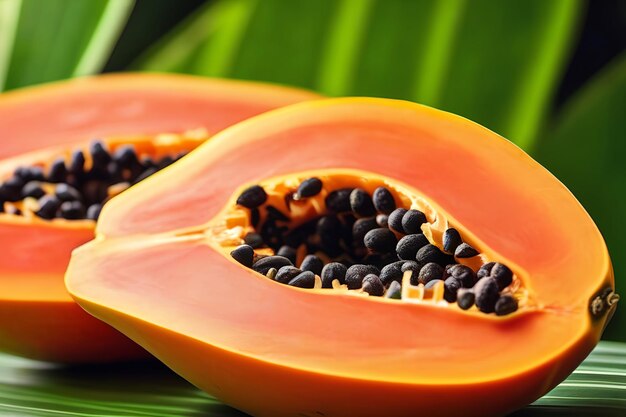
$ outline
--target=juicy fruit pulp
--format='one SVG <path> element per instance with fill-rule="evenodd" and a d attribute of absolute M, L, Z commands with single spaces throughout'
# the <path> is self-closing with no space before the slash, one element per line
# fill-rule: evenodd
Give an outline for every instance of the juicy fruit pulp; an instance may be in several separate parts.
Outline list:
<path fill-rule="evenodd" d="M 80 150 L 85 158 L 84 180 L 92 174 L 88 139 L 105 138 L 105 144 L 113 153 L 131 143 L 140 156 L 150 155 L 162 162 L 194 148 L 210 135 L 236 122 L 276 107 L 317 97 L 312 92 L 260 84 L 174 75 L 140 74 L 114 74 L 80 79 L 5 93 L 0 96 L 0 136 L 5 139 L 0 147 L 0 182 L 10 183 L 2 191 L 5 213 L 0 213 L 0 240 L 5 251 L 0 261 L 0 350 L 40 360 L 67 362 L 96 362 L 142 358 L 148 356 L 145 351 L 109 326 L 88 315 L 74 302 L 65 289 L 63 278 L 72 250 L 93 238 L 98 206 L 88 209 L 126 188 L 126 182 L 136 182 L 135 167 L 126 172 L 114 172 L 112 177 L 95 176 L 97 181 L 79 181 L 70 185 L 82 194 L 77 200 L 75 191 L 56 182 L 59 171 L 71 169 L 73 153 Z M 55 173 L 40 184 L 21 184 L 26 177 L 35 181 Z M 25 200 L 15 201 L 12 191 L 25 192 Z M 42 191 L 50 195 L 35 198 Z M 75 181 L 71 174 L 65 183 Z M 19 173 L 19 180 L 8 180 Z"/>
<path fill-rule="evenodd" d="M 74 251 L 65 281 L 70 293 L 88 311 L 131 337 L 188 380 L 225 402 L 251 414 L 263 416 L 312 415 L 408 416 L 418 411 L 425 415 L 502 415 L 541 396 L 573 370 L 597 342 L 614 305 L 593 316 L 589 304 L 601 291 L 614 289 L 612 270 L 603 239 L 586 212 L 558 180 L 511 143 L 466 119 L 414 104 L 380 99 L 335 99 L 297 105 L 248 120 L 221 133 L 179 162 L 108 202 L 97 225 L 98 239 Z M 313 176 L 333 183 L 330 189 L 359 186 L 371 194 L 380 184 L 400 191 L 395 197 L 414 196 L 432 208 L 421 212 L 444 227 L 429 227 L 438 244 L 450 224 L 484 259 L 505 263 L 515 274 L 533 303 L 502 317 L 426 300 L 410 302 L 360 295 L 349 289 L 303 289 L 276 282 L 243 266 L 229 254 L 243 240 L 250 217 L 245 210 L 233 211 L 240 194 L 252 184 L 275 185 L 282 196 Z M 304 203 L 300 219 L 313 218 L 326 210 Z M 397 206 L 411 208 L 414 203 L 407 201 Z M 519 181 L 512 187 L 510 177 Z"/>

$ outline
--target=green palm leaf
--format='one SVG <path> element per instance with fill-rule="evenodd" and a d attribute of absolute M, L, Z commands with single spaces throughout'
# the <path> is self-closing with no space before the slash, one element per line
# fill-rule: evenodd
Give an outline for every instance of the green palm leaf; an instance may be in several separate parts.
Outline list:
<path fill-rule="evenodd" d="M 145 364 L 66 368 L 26 360 L 0 354 L 0 413 L 16 416 L 43 416 L 158 417 L 193 416 L 231 417 L 244 415 L 196 389 L 163 366 L 156 363 Z M 537 417 L 542 416 L 619 416 L 626 412 L 626 344 L 611 342 L 602 342 L 595 350 L 567 380 L 534 404 L 514 413 L 515 416 Z"/>
<path fill-rule="evenodd" d="M 134 0 L 93 0 L 85 1 L 63 0 L 0 0 L 0 91 L 34 84 L 98 72 L 104 65 L 133 7 Z"/>
<path fill-rule="evenodd" d="M 582 7 L 580 2 L 570 0 L 507 2 L 505 8 L 489 0 L 410 0 L 295 0 L 287 2 L 280 0 L 221 0 L 209 4 L 140 59 L 134 67 L 146 70 L 177 71 L 206 75 L 263 80 L 312 88 L 331 95 L 368 95 L 410 99 L 458 113 L 484 124 L 524 146 L 530 146 L 536 137 L 562 70 Z"/>

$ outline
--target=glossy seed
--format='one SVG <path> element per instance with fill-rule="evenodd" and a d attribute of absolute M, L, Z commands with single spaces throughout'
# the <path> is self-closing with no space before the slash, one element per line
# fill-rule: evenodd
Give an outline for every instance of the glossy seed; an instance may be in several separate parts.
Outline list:
<path fill-rule="evenodd" d="M 444 274 L 444 270 L 442 266 L 433 262 L 431 262 L 424 265 L 420 270 L 418 276 L 418 283 L 425 284 L 433 280 L 441 280 Z"/>
<path fill-rule="evenodd" d="M 371 296 L 383 296 L 385 291 L 385 287 L 380 279 L 377 275 L 373 274 L 369 274 L 364 277 L 362 286 L 362 290 L 367 293 Z"/>
<path fill-rule="evenodd" d="M 252 267 L 254 255 L 254 251 L 252 247 L 248 245 L 244 244 L 239 246 L 230 252 L 231 257 L 241 264 L 249 268 Z"/>
<path fill-rule="evenodd" d="M 240 196 L 237 199 L 236 203 L 244 207 L 251 209 L 258 207 L 263 204 L 267 201 L 267 195 L 265 191 L 261 186 L 257 185 L 253 185 L 242 192 Z"/>
<path fill-rule="evenodd" d="M 56 183 L 65 181 L 67 177 L 67 170 L 65 162 L 63 158 L 57 158 L 50 166 L 49 171 L 47 177 L 48 182 Z"/>
<path fill-rule="evenodd" d="M 21 199 L 21 194 L 22 188 L 24 184 L 23 180 L 18 177 L 12 177 L 3 182 L 0 186 L 0 200 L 5 201 L 16 202 Z"/>
<path fill-rule="evenodd" d="M 38 200 L 39 210 L 35 212 L 36 215 L 44 219 L 50 220 L 54 218 L 59 207 L 61 203 L 57 197 L 49 195 L 46 195 Z"/>
<path fill-rule="evenodd" d="M 455 262 L 454 261 L 451 256 L 444 253 L 436 246 L 431 244 L 427 244 L 419 249 L 416 254 L 416 259 L 418 263 L 425 264 L 430 262 L 434 262 L 442 266 Z"/>
<path fill-rule="evenodd" d="M 456 301 L 457 297 L 457 292 L 462 286 L 460 281 L 453 277 L 450 277 L 444 280 L 444 298 L 447 302 L 451 303 Z"/>
<path fill-rule="evenodd" d="M 456 249 L 459 245 L 463 243 L 460 234 L 456 229 L 452 228 L 448 228 L 443 235 L 443 251 L 449 254 L 454 254 Z"/>
<path fill-rule="evenodd" d="M 473 306 L 475 301 L 475 296 L 473 291 L 469 289 L 459 289 L 457 296 L 457 303 L 459 307 L 463 310 L 467 310 Z"/>
<path fill-rule="evenodd" d="M 131 168 L 140 165 L 135 149 L 134 145 L 124 145 L 116 149 L 112 157 L 113 161 L 114 161 L 122 168 Z"/>
<path fill-rule="evenodd" d="M 477 279 L 480 279 L 490 275 L 491 271 L 491 270 L 495 264 L 495 262 L 490 262 L 481 266 L 477 272 Z"/>
<path fill-rule="evenodd" d="M 275 279 L 278 282 L 285 284 L 287 284 L 302 272 L 301 270 L 291 265 L 287 265 L 280 268 L 277 272 Z"/>
<path fill-rule="evenodd" d="M 368 231 L 364 238 L 364 244 L 366 248 L 375 253 L 384 254 L 394 252 L 397 244 L 397 239 L 394 233 L 390 230 L 386 228 L 379 228 Z"/>
<path fill-rule="evenodd" d="M 316 232 L 318 236 L 323 250 L 330 256 L 337 256 L 341 253 L 341 249 L 339 245 L 339 236 L 341 232 L 341 223 L 335 215 L 322 216 L 317 222 L 316 227 Z"/>
<path fill-rule="evenodd" d="M 507 315 L 514 312 L 518 309 L 518 302 L 513 296 L 506 294 L 508 295 L 502 295 L 498 300 L 495 305 L 495 311 L 496 315 L 500 316 Z"/>
<path fill-rule="evenodd" d="M 340 284 L 344 284 L 347 270 L 347 268 L 344 264 L 337 262 L 330 262 L 323 267 L 322 271 L 320 276 L 322 281 L 322 288 L 332 288 L 332 284 L 333 280 L 337 279 Z"/>
<path fill-rule="evenodd" d="M 390 229 L 399 233 L 404 233 L 402 225 L 402 220 L 404 216 L 408 210 L 401 208 L 397 208 L 389 215 L 388 220 L 388 226 Z"/>
<path fill-rule="evenodd" d="M 102 209 L 102 205 L 97 203 L 89 206 L 87 210 L 86 217 L 87 219 L 96 220 L 97 220 L 100 214 Z"/>
<path fill-rule="evenodd" d="M 491 313 L 494 311 L 495 305 L 499 297 L 498 287 L 494 278 L 486 277 L 477 282 L 473 289 L 475 296 L 475 304 L 481 312 L 487 313 Z"/>
<path fill-rule="evenodd" d="M 402 288 L 400 283 L 396 281 L 392 281 L 390 285 L 385 294 L 385 298 L 394 299 L 401 299 L 401 290 Z"/>
<path fill-rule="evenodd" d="M 322 181 L 319 178 L 313 177 L 302 182 L 299 186 L 294 196 L 295 201 L 300 199 L 312 197 L 320 193 L 323 185 Z"/>
<path fill-rule="evenodd" d="M 377 223 L 379 227 L 388 227 L 388 218 L 389 216 L 385 214 L 378 214 L 376 217 L 376 223 Z"/>
<path fill-rule="evenodd" d="M 79 175 L 84 173 L 85 159 L 84 153 L 80 150 L 76 150 L 71 153 L 70 161 L 68 167 L 68 172 L 74 175 Z M 105 166 L 109 162 L 101 162 Z M 106 159 L 106 157 L 103 158 Z"/>
<path fill-rule="evenodd" d="M 257 261 L 252 264 L 252 269 L 264 275 L 265 275 L 270 268 L 276 268 L 278 271 L 282 266 L 293 265 L 287 258 L 280 256 L 273 255 L 275 256 L 268 256 Z"/>
<path fill-rule="evenodd" d="M 263 246 L 264 242 L 263 243 L 263 239 L 260 234 L 254 232 L 250 232 L 244 236 L 244 241 L 246 244 L 251 246 L 252 248 L 257 249 Z"/>
<path fill-rule="evenodd" d="M 386 265 L 382 268 L 379 277 L 385 286 L 389 286 L 392 281 L 396 281 L 401 282 L 403 274 L 402 267 L 406 261 L 397 261 Z"/>
<path fill-rule="evenodd" d="M 291 263 L 295 264 L 296 260 L 296 249 L 286 245 L 282 245 L 276 253 L 276 255 L 285 257 L 290 260 Z"/>
<path fill-rule="evenodd" d="M 435 279 L 426 283 L 424 286 L 425 289 L 430 289 L 434 287 L 438 284 L 442 282 L 444 282 L 440 279 Z"/>
<path fill-rule="evenodd" d="M 375 229 L 379 227 L 374 216 L 369 218 L 365 218 L 357 219 L 354 223 L 352 229 L 352 235 L 355 243 L 359 246 L 363 246 L 364 242 L 365 235 L 370 231 Z"/>
<path fill-rule="evenodd" d="M 315 274 L 310 271 L 303 271 L 290 281 L 288 285 L 301 288 L 314 288 L 315 282 Z"/>
<path fill-rule="evenodd" d="M 490 272 L 490 276 L 493 277 L 498 285 L 498 288 L 500 291 L 509 286 L 512 282 L 513 274 L 510 268 L 503 264 L 499 263 L 495 263 L 492 268 Z"/>
<path fill-rule="evenodd" d="M 66 201 L 61 204 L 59 209 L 61 217 L 65 219 L 72 220 L 81 219 L 85 217 L 85 209 L 83 204 L 79 201 Z"/>
<path fill-rule="evenodd" d="M 34 166 L 32 167 L 18 167 L 14 172 L 14 176 L 18 177 L 25 183 L 32 181 L 39 181 L 41 182 L 45 180 L 45 176 L 42 168 L 38 166 Z"/>
<path fill-rule="evenodd" d="M 26 183 L 22 189 L 21 198 L 32 197 L 38 199 L 42 197 L 42 196 L 46 194 L 42 187 L 41 182 L 37 181 L 30 181 Z"/>
<path fill-rule="evenodd" d="M 351 188 L 344 188 L 333 191 L 326 196 L 325 201 L 326 206 L 328 210 L 336 213 L 347 212 L 351 210 L 350 203 L 350 196 L 353 189 Z"/>
<path fill-rule="evenodd" d="M 415 261 L 404 261 L 404 262 L 401 268 L 401 272 L 403 273 L 407 271 L 411 271 L 413 273 L 412 276 L 412 280 L 414 276 L 415 278 L 415 283 L 412 282 L 412 285 L 417 285 L 417 279 L 421 266 Z"/>
<path fill-rule="evenodd" d="M 454 256 L 458 258 L 470 258 L 478 255 L 480 253 L 474 248 L 466 243 L 461 243 L 456 249 L 454 253 Z"/>
<path fill-rule="evenodd" d="M 300 267 L 303 271 L 311 271 L 316 275 L 320 275 L 324 266 L 323 262 L 318 256 L 311 254 L 306 255 L 301 264 Z"/>
<path fill-rule="evenodd" d="M 57 198 L 62 201 L 66 201 L 81 200 L 82 196 L 78 190 L 71 186 L 65 183 L 59 183 L 55 188 L 55 194 Z"/>
<path fill-rule="evenodd" d="M 355 188 L 350 195 L 350 206 L 352 211 L 358 216 L 363 217 L 367 217 L 375 215 L 376 211 L 373 204 L 371 196 L 363 189 L 359 188 Z"/>
<path fill-rule="evenodd" d="M 366 275 L 371 274 L 380 275 L 380 270 L 372 265 L 356 264 L 351 266 L 347 269 L 345 277 L 345 281 L 349 289 L 357 289 L 361 288 L 363 280 Z"/>
<path fill-rule="evenodd" d="M 267 277 L 272 280 L 274 280 L 276 276 L 277 272 L 277 269 L 275 268 L 270 268 L 266 274 L 266 278 Z"/>
<path fill-rule="evenodd" d="M 111 156 L 105 146 L 101 141 L 95 141 L 90 144 L 89 151 L 92 158 L 93 168 L 105 169 L 107 165 L 111 160 Z"/>
<path fill-rule="evenodd" d="M 446 266 L 446 275 L 452 277 L 456 279 L 461 283 L 464 288 L 469 288 L 473 287 L 476 282 L 475 274 L 471 268 L 465 265 L 456 264 Z"/>
<path fill-rule="evenodd" d="M 415 260 L 418 250 L 423 247 L 429 244 L 428 238 L 422 234 L 413 234 L 411 235 L 407 235 L 402 237 L 398 242 L 395 249 L 398 257 L 404 260 Z"/>
<path fill-rule="evenodd" d="M 425 214 L 419 210 L 411 209 L 406 212 L 402 218 L 402 229 L 405 234 L 413 234 L 422 233 L 421 226 L 422 224 L 427 222 Z"/>
<path fill-rule="evenodd" d="M 377 212 L 385 214 L 389 214 L 396 209 L 396 203 L 392 194 L 387 188 L 383 187 L 379 187 L 374 190 L 372 198 L 374 206 Z"/>

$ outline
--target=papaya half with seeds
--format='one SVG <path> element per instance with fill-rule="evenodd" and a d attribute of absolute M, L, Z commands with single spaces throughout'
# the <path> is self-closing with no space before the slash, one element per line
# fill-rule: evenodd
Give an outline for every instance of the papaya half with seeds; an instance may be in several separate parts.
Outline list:
<path fill-rule="evenodd" d="M 0 350 L 34 359 L 64 362 L 90 362 L 132 359 L 147 356 L 146 352 L 118 332 L 87 314 L 75 304 L 65 289 L 63 278 L 72 249 L 93 238 L 98 208 L 102 202 L 197 146 L 214 133 L 231 124 L 273 108 L 316 97 L 313 93 L 268 85 L 168 75 L 105 75 L 14 91 L 0 96 L 0 135 L 3 139 L 0 151 L 0 239 L 5 252 L 0 261 Z M 90 140 L 99 137 L 106 137 L 89 148 Z"/>
<path fill-rule="evenodd" d="M 421 414 L 431 416 L 502 416 L 539 398 L 565 378 L 595 346 L 618 301 L 610 259 L 602 236 L 582 206 L 556 178 L 514 145 L 494 133 L 461 117 L 412 103 L 382 99 L 346 98 L 303 103 L 261 115 L 226 129 L 180 161 L 108 202 L 98 223 L 96 239 L 74 250 L 65 280 L 69 292 L 85 310 L 124 333 L 192 383 L 231 406 L 257 416 L 399 416 Z"/>

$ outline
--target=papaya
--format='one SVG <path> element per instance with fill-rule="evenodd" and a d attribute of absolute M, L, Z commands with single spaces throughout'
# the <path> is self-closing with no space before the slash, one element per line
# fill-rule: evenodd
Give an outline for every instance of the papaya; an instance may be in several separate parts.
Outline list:
<path fill-rule="evenodd" d="M 204 79 L 185 76 L 122 74 L 91 77 L 10 92 L 0 96 L 0 136 L 4 139 L 0 147 L 0 240 L 5 251 L 0 261 L 0 350 L 14 354 L 41 360 L 75 363 L 134 359 L 147 356 L 146 352 L 118 332 L 87 314 L 75 304 L 65 289 L 63 278 L 72 249 L 92 239 L 100 203 L 195 147 L 214 133 L 238 121 L 273 108 L 315 97 L 312 92 L 252 83 Z M 119 172 L 96 171 L 93 150 L 99 151 L 99 162 L 109 159 Z M 98 141 L 89 144 L 93 138 L 104 138 Z"/>
<path fill-rule="evenodd" d="M 502 416 L 539 398 L 570 374 L 595 346 L 618 302 L 611 263 L 603 238 L 591 218 L 564 185 L 515 145 L 491 131 L 462 117 L 413 103 L 376 98 L 338 98 L 297 104 L 254 117 L 224 130 L 179 161 L 111 200 L 104 208 L 96 229 L 96 239 L 74 250 L 66 276 L 66 287 L 77 302 L 88 312 L 124 333 L 189 381 L 229 405 L 255 416 L 411 416 Z"/>

